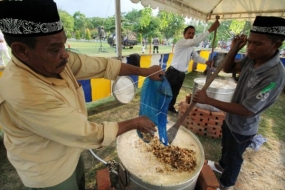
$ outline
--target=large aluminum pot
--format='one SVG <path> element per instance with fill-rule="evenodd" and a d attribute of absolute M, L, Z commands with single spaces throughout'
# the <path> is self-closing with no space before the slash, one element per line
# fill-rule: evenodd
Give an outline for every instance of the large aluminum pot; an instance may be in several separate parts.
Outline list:
<path fill-rule="evenodd" d="M 226 102 L 230 102 L 236 87 L 236 83 L 232 81 L 228 80 L 215 79 L 211 84 L 206 91 L 208 96 L 217 100 L 223 101 Z M 203 87 L 205 83 L 206 79 L 204 78 L 195 78 L 194 81 L 193 95 L 195 94 L 197 90 L 201 90 Z M 206 104 L 201 104 L 197 103 L 196 106 L 200 108 L 215 112 L 220 111 L 219 109 L 210 105 Z"/>
<path fill-rule="evenodd" d="M 199 174 L 202 169 L 204 162 L 204 151 L 200 142 L 196 136 L 185 127 L 181 126 L 172 144 L 181 148 L 187 148 L 195 151 L 196 162 L 197 164 L 193 171 L 187 172 L 168 171 L 166 170 L 162 172 L 156 169 L 166 167 L 160 162 L 159 162 L 151 152 L 142 151 L 145 144 L 138 136 L 136 130 L 130 131 L 119 136 L 117 140 L 117 150 L 120 161 L 119 174 L 119 182 L 121 190 L 190 190 L 194 190 Z M 172 126 L 174 124 L 169 122 L 168 127 Z"/>

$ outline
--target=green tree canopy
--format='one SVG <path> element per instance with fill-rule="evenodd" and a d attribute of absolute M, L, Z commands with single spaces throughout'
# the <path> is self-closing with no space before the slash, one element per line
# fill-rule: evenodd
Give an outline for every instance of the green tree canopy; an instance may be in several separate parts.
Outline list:
<path fill-rule="evenodd" d="M 65 11 L 61 10 L 59 10 L 59 15 L 64 27 L 65 31 L 68 33 L 68 32 L 71 33 L 74 31 L 74 18 L 69 14 Z"/>

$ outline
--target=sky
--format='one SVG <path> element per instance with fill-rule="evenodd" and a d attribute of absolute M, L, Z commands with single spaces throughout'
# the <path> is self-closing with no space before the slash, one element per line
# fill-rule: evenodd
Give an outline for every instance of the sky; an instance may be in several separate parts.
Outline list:
<path fill-rule="evenodd" d="M 115 1 L 117 0 L 54 0 L 56 3 L 59 9 L 67 11 L 68 13 L 72 15 L 77 11 L 79 11 L 84 14 L 87 18 L 96 17 L 100 17 L 104 18 L 109 17 L 115 15 Z M 133 9 L 139 10 L 143 9 L 143 7 L 140 3 L 136 4 L 133 3 L 129 0 L 121 0 L 121 12 L 128 12 L 132 10 Z"/>

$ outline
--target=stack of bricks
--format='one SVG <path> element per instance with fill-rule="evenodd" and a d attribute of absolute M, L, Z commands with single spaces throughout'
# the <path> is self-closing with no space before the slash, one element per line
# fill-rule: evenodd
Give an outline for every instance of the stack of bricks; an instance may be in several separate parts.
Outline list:
<path fill-rule="evenodd" d="M 195 106 L 188 115 L 186 119 L 184 121 L 182 125 L 190 130 L 195 134 L 202 136 L 205 136 L 213 138 L 220 138 L 222 134 L 221 127 L 222 123 L 225 118 L 225 113 L 221 111 L 215 112 L 214 112 L 200 108 L 199 108 Z M 186 101 L 181 103 L 180 102 L 178 112 L 179 110 L 179 117 L 185 112 L 189 105 Z"/>

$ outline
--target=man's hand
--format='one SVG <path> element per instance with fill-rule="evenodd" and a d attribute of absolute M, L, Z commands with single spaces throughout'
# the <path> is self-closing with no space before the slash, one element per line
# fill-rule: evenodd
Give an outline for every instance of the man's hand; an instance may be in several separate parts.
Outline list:
<path fill-rule="evenodd" d="M 205 90 L 200 90 L 196 92 L 193 98 L 193 102 L 197 103 L 206 104 L 207 104 L 207 102 L 209 98 L 207 95 Z"/>
<path fill-rule="evenodd" d="M 239 50 L 241 49 L 246 45 L 247 41 L 247 36 L 245 35 L 238 35 L 234 37 L 231 44 L 231 48 L 237 48 Z"/>
<path fill-rule="evenodd" d="M 207 60 L 205 63 L 207 66 L 212 67 L 214 62 L 210 60 Z"/>
<path fill-rule="evenodd" d="M 141 116 L 135 119 L 138 119 L 135 121 L 136 129 L 138 129 L 140 132 L 154 134 L 152 133 L 157 131 L 156 127 L 155 129 L 155 124 L 147 117 L 145 116 Z"/>
<path fill-rule="evenodd" d="M 144 116 L 138 116 L 140 117 L 133 118 L 129 120 L 120 122 L 118 123 L 119 127 L 119 130 L 117 136 L 118 136 L 130 130 L 136 129 L 140 131 L 141 132 L 145 133 L 149 133 L 149 134 L 153 135 L 153 133 L 157 131 L 155 127 L 155 125 L 148 117 Z"/>
<path fill-rule="evenodd" d="M 211 26 L 208 30 L 210 33 L 214 31 L 220 26 L 220 23 L 217 19 Z"/>
<path fill-rule="evenodd" d="M 153 80 L 162 80 L 161 75 L 165 75 L 165 73 L 161 68 L 160 66 L 156 65 L 153 66 L 147 69 L 146 76 L 147 77 L 148 77 Z"/>

